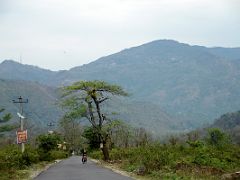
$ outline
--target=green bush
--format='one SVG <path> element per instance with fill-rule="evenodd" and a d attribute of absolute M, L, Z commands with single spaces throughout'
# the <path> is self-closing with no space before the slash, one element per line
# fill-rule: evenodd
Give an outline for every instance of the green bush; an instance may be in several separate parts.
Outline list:
<path fill-rule="evenodd" d="M 50 156 L 50 152 L 45 152 L 44 150 L 40 149 L 37 150 L 39 155 L 39 160 L 42 161 L 51 161 L 52 160 Z"/>
<path fill-rule="evenodd" d="M 25 152 L 23 154 L 20 149 L 17 145 L 12 145 L 4 148 L 0 151 L 0 170 L 7 169 L 22 169 L 26 167 L 26 166 L 30 166 L 31 164 L 36 163 L 39 161 L 39 156 L 36 150 L 35 150 L 29 146 L 26 146 Z"/>
<path fill-rule="evenodd" d="M 37 163 L 39 162 L 39 158 L 40 158 L 38 153 L 37 150 L 32 148 L 33 147 L 27 146 L 26 147 L 26 148 L 23 154 L 22 153 L 22 158 L 23 164 L 28 165 L 26 166 L 30 166 L 32 164 Z"/>
<path fill-rule="evenodd" d="M 53 133 L 55 134 L 43 134 L 38 136 L 37 138 L 38 150 L 37 150 L 39 155 L 39 159 L 42 161 L 51 161 L 55 159 L 57 159 L 58 155 L 60 157 L 66 157 L 66 153 L 61 152 L 57 150 L 57 144 L 62 142 L 61 137 L 59 134 Z M 56 155 L 53 154 L 52 151 L 57 153 L 56 154 Z"/>
<path fill-rule="evenodd" d="M 208 137 L 206 138 L 206 142 L 210 145 L 214 146 L 218 148 L 224 148 L 232 143 L 231 142 L 229 135 L 228 135 L 220 130 L 221 129 L 214 128 L 213 129 L 209 129 L 208 132 Z"/>
<path fill-rule="evenodd" d="M 55 150 L 53 150 L 49 152 L 50 154 L 50 156 L 51 160 L 62 159 L 67 158 L 68 157 L 68 153 L 63 151 Z"/>
<path fill-rule="evenodd" d="M 15 146 L 8 146 L 6 147 L 0 151 L 0 169 L 2 170 L 14 168 L 15 169 L 21 169 L 24 165 L 20 162 L 22 162 L 22 154 L 20 150 Z"/>
<path fill-rule="evenodd" d="M 129 154 L 128 149 L 112 149 L 110 155 L 110 159 L 115 160 L 120 160 L 124 159 L 128 157 L 128 152 Z"/>
<path fill-rule="evenodd" d="M 43 151 L 47 153 L 48 152 L 52 150 L 56 150 L 57 148 L 57 144 L 62 142 L 61 139 L 60 135 L 56 134 L 42 134 L 37 137 L 38 149 L 40 149 L 40 151 Z"/>
<path fill-rule="evenodd" d="M 64 151 L 56 150 L 52 150 L 48 152 L 42 151 L 41 149 L 39 150 L 38 151 L 38 152 L 40 156 L 40 160 L 43 161 L 53 161 L 53 160 L 66 158 L 68 157 L 68 153 Z"/>
<path fill-rule="evenodd" d="M 101 151 L 93 151 L 89 153 L 89 156 L 95 159 L 103 159 L 103 156 Z"/>

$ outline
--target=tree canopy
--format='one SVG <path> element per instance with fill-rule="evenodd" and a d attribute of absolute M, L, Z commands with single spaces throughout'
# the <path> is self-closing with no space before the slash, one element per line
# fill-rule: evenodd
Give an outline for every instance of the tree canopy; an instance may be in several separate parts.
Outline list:
<path fill-rule="evenodd" d="M 8 113 L 4 115 L 1 117 L 0 115 L 0 123 L 3 123 L 9 121 L 11 118 L 12 117 L 10 113 Z M 2 108 L 0 110 L 0 114 L 6 109 Z"/>
<path fill-rule="evenodd" d="M 101 81 L 95 80 L 93 81 L 83 81 L 75 82 L 73 85 L 65 87 L 64 90 L 68 93 L 66 94 L 78 91 L 85 91 L 88 95 L 92 97 L 96 97 L 99 95 L 101 96 L 103 92 L 110 93 L 113 95 L 117 95 L 126 96 L 128 95 L 121 87 L 117 85 L 113 85 L 108 83 L 104 81 Z"/>
<path fill-rule="evenodd" d="M 93 80 L 95 81 L 82 81 L 76 82 L 69 86 L 63 87 L 63 97 L 64 101 L 63 104 L 69 108 L 73 114 L 79 114 L 74 118 L 81 117 L 86 117 L 92 125 L 94 131 L 99 139 L 99 140 L 103 145 L 103 152 L 105 160 L 109 159 L 108 149 L 107 145 L 109 138 L 109 133 L 108 128 L 104 128 L 109 126 L 113 122 L 108 118 L 106 114 L 103 113 L 100 105 L 107 100 L 112 96 L 128 96 L 128 93 L 123 90 L 121 86 L 110 84 L 104 81 Z M 85 108 L 84 110 L 83 105 Z"/>
<path fill-rule="evenodd" d="M 3 132 L 10 131 L 16 128 L 16 125 L 5 124 L 1 126 L 0 127 L 0 132 Z M 7 113 L 1 116 L 0 117 L 0 123 L 5 123 L 9 121 L 12 117 L 13 116 L 9 113 Z M 3 108 L 0 109 L 0 114 L 4 112 L 6 110 Z"/>

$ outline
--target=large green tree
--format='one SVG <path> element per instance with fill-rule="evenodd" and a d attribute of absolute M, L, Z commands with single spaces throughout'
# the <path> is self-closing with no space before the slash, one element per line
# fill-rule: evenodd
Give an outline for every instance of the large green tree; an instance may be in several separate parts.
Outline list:
<path fill-rule="evenodd" d="M 104 128 L 109 126 L 112 122 L 102 111 L 101 105 L 106 101 L 110 99 L 111 96 L 126 96 L 128 95 L 120 86 L 107 83 L 107 82 L 95 80 L 96 81 L 80 81 L 73 84 L 69 86 L 63 88 L 64 92 L 64 96 L 65 102 L 71 102 L 70 105 L 74 104 L 73 101 L 78 103 L 80 109 L 83 105 L 85 108 L 85 113 L 81 112 L 89 121 L 103 146 L 102 150 L 105 160 L 109 160 L 109 138 L 110 140 L 109 128 Z M 73 108 L 74 111 L 79 108 Z"/>

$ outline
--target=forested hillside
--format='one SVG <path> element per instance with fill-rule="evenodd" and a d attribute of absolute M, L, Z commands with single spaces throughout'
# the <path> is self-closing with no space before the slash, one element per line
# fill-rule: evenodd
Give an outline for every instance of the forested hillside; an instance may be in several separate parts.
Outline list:
<path fill-rule="evenodd" d="M 211 127 L 213 127 L 221 129 L 228 133 L 232 137 L 233 141 L 239 144 L 240 144 L 240 111 L 236 111 L 238 112 L 229 113 L 222 115 L 220 118 L 216 119 Z"/>
<path fill-rule="evenodd" d="M 27 122 L 36 127 L 34 128 L 40 130 L 45 129 L 50 122 L 55 122 L 55 128 L 57 128 L 57 123 L 62 116 L 64 111 L 59 104 L 58 98 L 60 97 L 59 90 L 53 87 L 44 86 L 44 85 L 37 83 L 19 80 L 0 80 L 0 93 L 1 107 L 4 107 L 7 111 L 12 113 L 13 117 L 12 122 L 19 124 L 17 114 L 19 111 L 19 104 L 15 104 L 11 101 L 14 99 L 16 100 L 20 95 L 24 98 L 26 98 L 30 101 L 22 106 L 24 106 L 24 114 L 27 118 Z M 182 121 L 175 121 L 174 118 L 167 114 L 163 111 L 154 105 L 144 102 L 140 102 L 128 101 L 125 99 L 113 99 L 110 104 L 106 105 L 105 112 L 111 114 L 112 112 L 116 113 L 115 118 L 121 119 L 130 124 L 137 127 L 143 127 L 150 131 L 154 134 L 158 135 L 172 132 L 176 132 L 184 130 L 186 126 Z"/>
<path fill-rule="evenodd" d="M 71 84 L 73 82 L 81 80 L 102 80 L 120 85 L 131 95 L 129 101 L 133 108 L 139 107 L 139 112 L 144 112 L 143 116 L 138 114 L 130 121 L 141 126 L 141 122 L 152 130 L 157 131 L 152 127 L 156 127 L 156 122 L 160 122 L 162 128 L 168 130 L 170 126 L 179 129 L 183 128 L 188 129 L 199 127 L 206 123 L 210 123 L 219 116 L 225 113 L 239 110 L 240 102 L 235 100 L 240 98 L 238 91 L 240 88 L 240 48 L 208 48 L 201 46 L 192 46 L 175 41 L 169 40 L 154 41 L 137 47 L 130 48 L 108 56 L 103 57 L 91 63 L 64 71 L 59 71 L 55 72 L 28 65 L 24 65 L 11 61 L 5 61 L 0 64 L 0 77 L 4 79 L 18 79 L 35 82 L 54 87 L 58 87 Z M 170 122 L 166 127 L 164 122 Z M 131 113 L 127 112 L 129 119 Z M 169 117 L 165 118 L 166 113 Z M 170 117 L 171 121 L 167 121 Z"/>
<path fill-rule="evenodd" d="M 57 96 L 56 89 L 36 83 L 32 82 L 11 80 L 4 80 L 0 79 L 0 99 L 1 107 L 5 108 L 7 112 L 10 112 L 13 116 L 13 120 L 15 123 L 19 123 L 18 120 L 17 112 L 19 112 L 19 104 L 14 104 L 11 100 L 18 100 L 19 96 L 21 96 L 25 99 L 29 100 L 27 104 L 23 104 L 24 112 L 24 116 L 26 116 L 28 121 L 32 123 L 34 122 L 35 126 L 40 127 L 38 128 L 46 127 L 50 121 L 58 121 L 61 115 L 61 111 L 57 104 Z"/>
<path fill-rule="evenodd" d="M 133 94 L 132 98 L 153 103 L 163 108 L 168 113 L 175 116 L 178 119 L 187 119 L 192 121 L 197 126 L 202 123 L 211 121 L 222 114 L 230 111 L 239 109 L 240 103 L 234 99 L 239 98 L 238 90 L 240 87 L 240 67 L 239 54 L 239 49 L 212 49 L 199 46 L 192 46 L 174 41 L 162 40 L 164 41 L 155 41 L 138 47 L 130 48 L 109 56 L 101 58 L 96 61 L 86 65 L 74 68 L 69 71 L 65 72 L 65 82 L 74 81 L 80 78 L 89 80 L 96 79 L 102 79 L 110 82 L 119 83 Z"/>
<path fill-rule="evenodd" d="M 50 82 L 54 83 L 53 82 L 52 80 L 56 73 L 56 72 L 48 70 L 43 69 L 35 66 L 29 65 L 23 65 L 12 60 L 4 60 L 0 65 L 0 77 L 1 79 L 16 80 L 20 80 L 38 82 L 44 84 L 51 84 Z"/>

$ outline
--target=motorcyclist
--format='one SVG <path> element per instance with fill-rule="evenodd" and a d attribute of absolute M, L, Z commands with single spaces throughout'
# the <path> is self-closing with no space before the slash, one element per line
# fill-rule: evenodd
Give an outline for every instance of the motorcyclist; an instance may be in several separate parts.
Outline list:
<path fill-rule="evenodd" d="M 83 163 L 87 162 L 87 153 L 86 149 L 83 149 L 82 152 L 82 161 Z"/>

